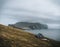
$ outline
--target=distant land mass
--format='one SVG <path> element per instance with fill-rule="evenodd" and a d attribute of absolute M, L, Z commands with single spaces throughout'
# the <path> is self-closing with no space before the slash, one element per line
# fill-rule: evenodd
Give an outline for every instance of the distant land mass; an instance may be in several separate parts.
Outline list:
<path fill-rule="evenodd" d="M 39 29 L 37 30 L 44 29 L 48 29 L 48 25 L 39 23 L 35 23 L 25 22 L 18 22 L 14 24 L 11 24 L 7 25 L 10 26 L 21 29 L 30 30 L 36 30 Z"/>

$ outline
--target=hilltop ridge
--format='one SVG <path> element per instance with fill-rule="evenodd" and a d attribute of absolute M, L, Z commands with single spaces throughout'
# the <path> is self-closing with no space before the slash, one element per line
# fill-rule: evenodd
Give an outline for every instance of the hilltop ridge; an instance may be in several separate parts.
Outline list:
<path fill-rule="evenodd" d="M 12 27 L 6 26 L 0 24 L 0 47 L 53 47 L 53 46 L 50 42 L 44 41 L 41 40 L 35 37 L 34 34 L 28 33 L 29 32 L 24 32 L 24 30 L 18 29 Z"/>

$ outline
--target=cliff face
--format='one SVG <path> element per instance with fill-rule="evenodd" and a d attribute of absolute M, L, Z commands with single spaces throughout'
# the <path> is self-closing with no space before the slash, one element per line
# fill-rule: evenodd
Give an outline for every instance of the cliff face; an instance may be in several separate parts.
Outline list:
<path fill-rule="evenodd" d="M 35 35 L 27 32 L 22 31 L 24 30 L 13 28 L 14 27 L 3 26 L 5 25 L 0 25 L 0 47 L 53 47 L 53 44 L 52 46 L 51 42 L 47 41 L 44 41 L 35 37 Z M 54 40 L 53 42 L 55 43 Z M 56 46 L 54 46 L 54 47 L 55 47 Z"/>
<path fill-rule="evenodd" d="M 18 23 L 11 25 L 13 24 L 9 24 L 9 26 L 12 26 L 17 28 L 28 29 L 33 29 L 31 30 L 40 29 L 48 29 L 48 26 L 43 24 L 38 23 L 34 23 L 22 22 L 18 22 Z"/>

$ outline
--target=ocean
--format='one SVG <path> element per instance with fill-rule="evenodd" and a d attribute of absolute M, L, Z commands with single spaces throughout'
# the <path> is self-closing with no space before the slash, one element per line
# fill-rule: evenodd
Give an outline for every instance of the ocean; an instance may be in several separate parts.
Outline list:
<path fill-rule="evenodd" d="M 55 41 L 60 41 L 60 30 L 58 29 L 45 29 L 41 30 L 26 30 L 24 31 L 29 32 L 35 34 L 41 33 L 42 34 L 46 37 L 52 39 L 57 40 Z"/>

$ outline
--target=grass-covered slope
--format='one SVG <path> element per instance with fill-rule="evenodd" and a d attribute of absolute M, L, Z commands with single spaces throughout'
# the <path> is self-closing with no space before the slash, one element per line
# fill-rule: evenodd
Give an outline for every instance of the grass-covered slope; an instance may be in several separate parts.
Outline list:
<path fill-rule="evenodd" d="M 46 41 L 43 41 L 37 38 L 32 34 L 27 32 L 25 32 L 22 30 L 11 27 L 5 26 L 0 24 L 0 47 L 52 47 L 54 46 L 50 43 Z"/>

